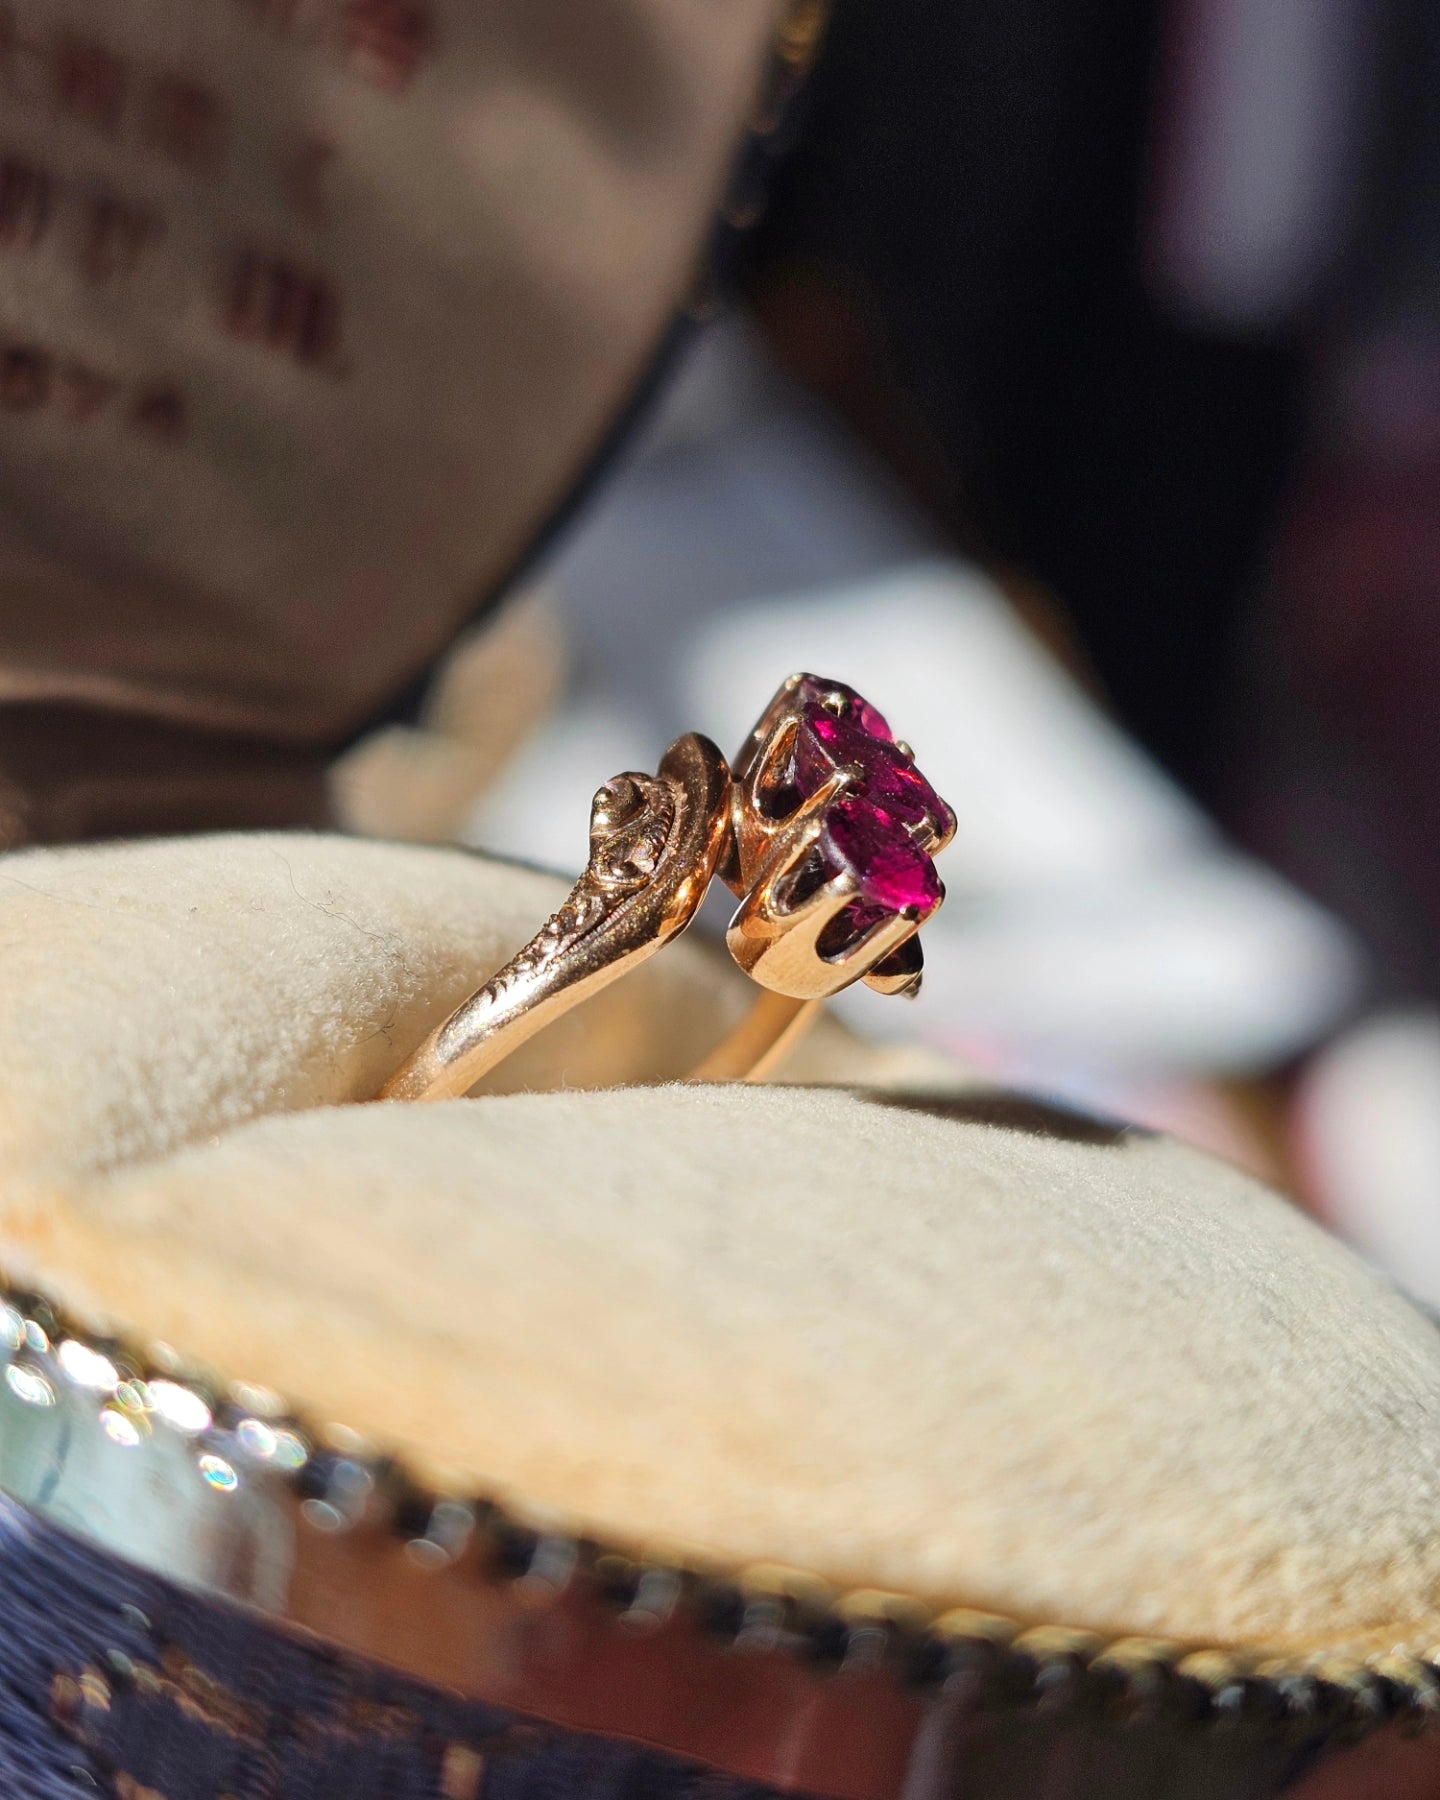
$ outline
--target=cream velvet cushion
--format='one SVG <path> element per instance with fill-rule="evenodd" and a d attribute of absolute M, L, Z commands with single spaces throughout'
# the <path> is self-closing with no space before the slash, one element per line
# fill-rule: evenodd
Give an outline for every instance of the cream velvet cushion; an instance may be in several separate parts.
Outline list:
<path fill-rule="evenodd" d="M 356 1106 L 429 1025 L 526 936 L 563 890 L 551 878 L 463 855 L 320 838 L 255 836 L 21 855 L 0 860 L 0 1260 L 87 1313 L 118 1320 L 511 1499 L 636 1544 L 685 1543 L 725 1558 L 790 1562 L 832 1579 L 1080 1625 L 1209 1640 L 1431 1643 L 1440 1635 L 1440 1332 L 1345 1250 L 1250 1178 L 1165 1139 L 1102 1129 L 1033 1130 L 1022 1112 L 979 1100 L 858 1091 L 861 1082 L 915 1087 L 916 1066 L 821 1040 L 797 1074 L 846 1086 L 577 1088 L 610 1072 L 647 1080 L 685 1067 L 745 997 L 700 946 L 679 945 L 537 1045 L 508 1079 L 572 1084 L 423 1107 Z"/>

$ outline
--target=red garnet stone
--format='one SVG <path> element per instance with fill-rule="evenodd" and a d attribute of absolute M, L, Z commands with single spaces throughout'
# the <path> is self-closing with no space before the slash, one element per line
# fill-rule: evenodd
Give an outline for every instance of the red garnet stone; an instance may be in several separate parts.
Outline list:
<path fill-rule="evenodd" d="M 905 825 L 948 838 L 956 825 L 952 811 L 903 750 L 895 743 L 883 716 L 851 690 L 807 676 L 800 685 L 801 692 L 840 693 L 846 700 L 839 714 L 811 698 L 802 705 L 794 756 L 794 784 L 803 800 L 814 794 L 838 767 L 850 766 L 860 772 L 856 790 Z M 879 734 L 862 723 L 868 719 L 881 727 Z"/>
<path fill-rule="evenodd" d="M 830 853 L 826 858 L 852 873 L 857 881 L 860 906 L 888 913 L 914 913 L 925 917 L 939 904 L 943 892 L 933 861 L 913 840 L 897 817 L 859 795 L 843 797 L 828 813 L 823 842 Z"/>
<path fill-rule="evenodd" d="M 794 689 L 801 713 L 793 760 L 793 787 L 803 801 L 818 792 L 838 767 L 856 771 L 856 782 L 826 813 L 821 855 L 830 874 L 846 871 L 856 880 L 857 896 L 844 915 L 850 940 L 897 913 L 923 918 L 935 910 L 944 894 L 927 846 L 950 835 L 955 825 L 954 814 L 895 739 L 884 717 L 853 690 L 839 683 L 804 675 Z"/>
<path fill-rule="evenodd" d="M 854 690 L 842 683 L 830 681 L 807 674 L 799 677 L 793 696 L 802 707 L 819 706 L 837 696 L 840 702 L 839 717 L 868 735 L 888 743 L 893 743 L 893 732 L 883 715 Z"/>

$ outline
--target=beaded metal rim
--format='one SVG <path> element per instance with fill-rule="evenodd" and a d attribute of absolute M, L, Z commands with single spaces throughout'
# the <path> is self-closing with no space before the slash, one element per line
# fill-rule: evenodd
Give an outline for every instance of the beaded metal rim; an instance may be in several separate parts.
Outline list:
<path fill-rule="evenodd" d="M 223 1503 L 255 1491 L 289 1502 L 300 1530 L 329 1537 L 363 1529 L 384 1532 L 419 1569 L 520 1586 L 531 1605 L 584 1586 L 628 1627 L 656 1629 L 680 1614 L 723 1645 L 795 1656 L 819 1672 L 879 1672 L 918 1693 L 960 1693 L 969 1708 L 989 1712 L 1035 1708 L 1049 1715 L 1081 1711 L 1122 1724 L 1164 1721 L 1207 1730 L 1241 1725 L 1280 1738 L 1353 1742 L 1389 1722 L 1417 1730 L 1440 1721 L 1440 1655 L 1282 1658 L 1135 1636 L 1115 1638 L 964 1609 L 938 1613 L 903 1595 L 867 1590 L 838 1593 L 818 1578 L 777 1566 L 702 1568 L 604 1543 L 589 1534 L 535 1523 L 489 1498 L 437 1493 L 344 1427 L 316 1427 L 269 1389 L 210 1379 L 162 1344 L 144 1350 L 77 1325 L 46 1297 L 0 1282 L 0 1487 L 31 1508 L 124 1555 L 112 1522 L 92 1523 L 56 1475 L 61 1465 L 31 1443 L 28 1473 L 13 1455 L 16 1418 L 64 1412 L 92 1421 L 109 1447 L 144 1461 L 184 1464 L 199 1496 Z M 152 1566 L 186 1584 L 211 1585 L 161 1559 Z M 285 1610 L 250 1592 L 240 1597 L 283 1616 Z"/>
<path fill-rule="evenodd" d="M 632 1628 L 654 1630 L 681 1613 L 725 1646 L 797 1657 L 821 1673 L 880 1672 L 923 1694 L 950 1692 L 978 1711 L 1082 1712 L 1136 1727 L 1161 1720 L 1203 1731 L 1242 1726 L 1295 1741 L 1353 1743 L 1388 1723 L 1415 1731 L 1440 1723 L 1440 1645 L 1427 1655 L 1282 1659 L 1137 1636 L 1115 1638 L 960 1608 L 937 1614 L 906 1596 L 870 1590 L 837 1593 L 817 1577 L 770 1565 L 724 1571 L 639 1555 L 586 1534 L 531 1522 L 490 1498 L 440 1494 L 339 1426 L 317 1428 L 270 1389 L 222 1381 L 192 1369 L 167 1345 L 144 1348 L 83 1328 L 45 1297 L 0 1279 L 0 1489 L 107 1549 L 119 1549 L 111 1532 L 54 1503 L 53 1466 L 45 1470 L 47 1497 L 31 1492 L 9 1464 L 5 1403 L 37 1417 L 75 1405 L 86 1410 L 107 1446 L 145 1458 L 146 1448 L 185 1460 L 197 1495 L 236 1500 L 253 1483 L 287 1499 L 302 1527 L 324 1537 L 378 1526 L 422 1569 L 515 1585 L 542 1599 L 585 1585 Z M 688 316 L 701 320 L 714 312 L 712 271 L 760 214 L 770 165 L 785 144 L 781 125 L 817 47 L 826 0 L 795 0 L 721 216 L 717 240 Z M 156 1572 L 187 1579 L 158 1560 Z"/>

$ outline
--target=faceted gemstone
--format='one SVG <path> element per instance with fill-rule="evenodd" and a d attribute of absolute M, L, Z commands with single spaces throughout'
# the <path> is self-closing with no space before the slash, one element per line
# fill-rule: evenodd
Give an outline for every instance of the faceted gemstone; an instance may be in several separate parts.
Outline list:
<path fill-rule="evenodd" d="M 824 841 L 828 861 L 853 874 L 859 890 L 851 911 L 855 925 L 866 930 L 882 915 L 908 912 L 926 916 L 940 903 L 942 888 L 932 860 L 913 840 L 902 819 L 863 796 L 853 795 L 842 798 L 827 813 Z"/>
<path fill-rule="evenodd" d="M 956 825 L 952 812 L 894 739 L 887 721 L 852 688 L 808 674 L 790 692 L 799 709 L 799 725 L 789 766 L 769 797 L 775 816 L 783 817 L 822 790 L 838 767 L 853 771 L 852 787 L 825 809 L 825 827 L 812 875 L 812 887 L 844 871 L 853 881 L 856 895 L 826 929 L 816 947 L 824 958 L 842 958 L 858 940 L 898 915 L 924 920 L 937 908 L 944 893 L 931 859 L 917 838 L 948 837 Z M 798 889 L 791 901 L 804 898 Z"/>
<path fill-rule="evenodd" d="M 794 783 L 802 798 L 807 798 L 820 788 L 836 766 L 851 765 L 860 768 L 859 792 L 911 827 L 927 826 L 941 836 L 948 836 L 956 823 L 948 806 L 914 764 L 892 741 L 875 737 L 818 706 L 806 706 L 796 744 Z"/>
<path fill-rule="evenodd" d="M 839 716 L 871 737 L 893 743 L 893 733 L 884 716 L 858 693 L 845 684 L 806 674 L 802 676 L 795 691 L 795 697 L 803 707 L 819 707 L 826 697 L 838 695 L 843 703 Z"/>

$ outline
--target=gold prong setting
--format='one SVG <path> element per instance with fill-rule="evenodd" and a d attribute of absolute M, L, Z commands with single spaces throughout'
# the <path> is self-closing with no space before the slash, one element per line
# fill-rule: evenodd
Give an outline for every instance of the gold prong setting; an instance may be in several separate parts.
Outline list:
<path fill-rule="evenodd" d="M 417 1047 L 385 1083 L 377 1098 L 393 1102 L 462 1098 L 526 1039 L 663 948 L 689 925 L 716 873 L 742 898 L 726 937 L 736 961 L 767 993 L 690 1075 L 705 1081 L 763 1080 L 784 1058 L 827 998 L 862 978 L 883 993 L 914 994 L 922 965 L 915 934 L 945 897 L 932 858 L 954 829 L 954 815 L 896 741 L 884 716 L 845 685 L 801 674 L 788 680 L 763 714 L 732 770 L 712 742 L 692 732 L 669 746 L 655 775 L 632 771 L 613 777 L 593 797 L 588 867 L 555 914 Z"/>
<path fill-rule="evenodd" d="M 920 773 L 909 748 L 896 740 L 884 716 L 846 684 L 800 673 L 784 682 L 737 758 L 732 803 L 732 846 L 721 873 L 742 899 L 726 939 L 739 965 L 763 986 L 798 999 L 821 999 L 862 978 L 885 994 L 917 992 L 923 963 L 915 933 L 943 902 L 944 889 L 933 869 L 933 857 L 954 836 L 955 815 Z"/>

